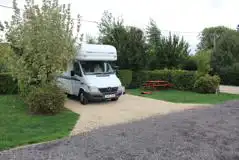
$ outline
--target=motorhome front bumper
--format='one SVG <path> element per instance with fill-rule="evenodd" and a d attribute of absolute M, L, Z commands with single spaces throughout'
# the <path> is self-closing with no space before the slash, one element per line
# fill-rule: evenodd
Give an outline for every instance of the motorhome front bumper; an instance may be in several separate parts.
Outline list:
<path fill-rule="evenodd" d="M 118 98 L 123 94 L 122 92 L 110 93 L 89 93 L 85 92 L 85 95 L 88 100 L 93 101 L 100 101 L 110 99 Z"/>

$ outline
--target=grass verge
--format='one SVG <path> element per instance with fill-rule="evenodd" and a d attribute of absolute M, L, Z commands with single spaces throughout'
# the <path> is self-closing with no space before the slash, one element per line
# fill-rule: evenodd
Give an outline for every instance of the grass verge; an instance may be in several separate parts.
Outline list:
<path fill-rule="evenodd" d="M 153 91 L 152 94 L 147 94 L 149 95 L 143 94 L 141 94 L 142 89 L 130 89 L 126 91 L 128 92 L 126 93 L 130 94 L 145 97 L 161 100 L 178 103 L 190 103 L 209 104 L 215 104 L 222 103 L 229 100 L 234 100 L 238 99 L 239 101 L 239 95 L 223 93 L 218 94 L 202 94 L 188 91 L 170 90 L 172 89 L 167 90 Z"/>
<path fill-rule="evenodd" d="M 67 109 L 62 112 L 58 114 L 53 116 L 37 115 L 32 115 L 28 113 L 27 114 L 28 108 L 19 97 L 15 95 L 1 95 L 0 98 L 0 150 L 8 149 L 12 147 L 21 146 L 19 145 L 29 144 L 47 141 L 58 139 L 69 135 L 75 124 L 79 116 L 79 115 L 68 110 Z"/>

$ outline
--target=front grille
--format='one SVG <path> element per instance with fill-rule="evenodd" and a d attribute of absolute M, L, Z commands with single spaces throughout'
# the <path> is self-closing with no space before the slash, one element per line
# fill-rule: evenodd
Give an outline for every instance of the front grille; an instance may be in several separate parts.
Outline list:
<path fill-rule="evenodd" d="M 102 93 L 113 93 L 117 92 L 118 88 L 119 87 L 109 87 L 105 88 L 99 88 L 99 91 Z"/>

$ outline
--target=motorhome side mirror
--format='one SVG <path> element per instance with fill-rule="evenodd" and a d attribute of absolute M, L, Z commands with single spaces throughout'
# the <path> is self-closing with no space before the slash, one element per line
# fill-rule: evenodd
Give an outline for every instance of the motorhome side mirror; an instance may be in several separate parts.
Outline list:
<path fill-rule="evenodd" d="M 119 71 L 119 66 L 113 66 L 113 69 L 117 71 L 118 69 Z"/>
<path fill-rule="evenodd" d="M 76 75 L 75 74 L 74 70 L 73 72 L 72 70 L 70 74 L 72 75 L 70 76 L 72 76 Z"/>

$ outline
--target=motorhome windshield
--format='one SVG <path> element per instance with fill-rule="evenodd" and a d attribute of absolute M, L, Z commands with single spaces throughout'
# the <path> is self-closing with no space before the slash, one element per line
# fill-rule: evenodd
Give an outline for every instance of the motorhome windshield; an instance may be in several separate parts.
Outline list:
<path fill-rule="evenodd" d="M 103 74 L 110 74 L 114 73 L 114 72 L 111 66 L 108 62 L 102 61 L 81 61 L 80 64 L 81 62 L 82 69 L 85 75 Z"/>

